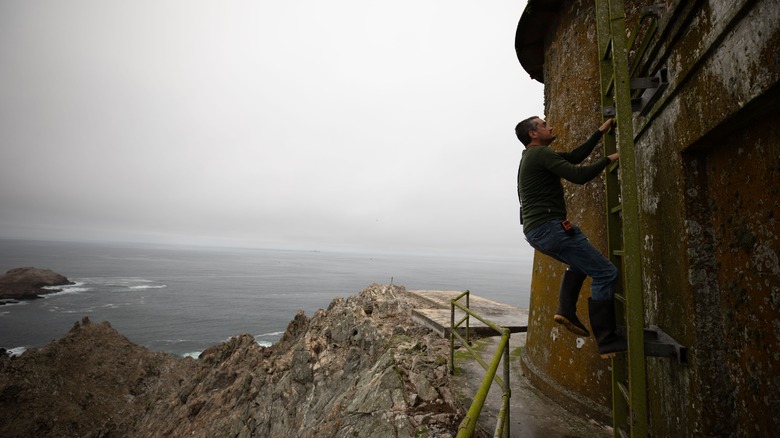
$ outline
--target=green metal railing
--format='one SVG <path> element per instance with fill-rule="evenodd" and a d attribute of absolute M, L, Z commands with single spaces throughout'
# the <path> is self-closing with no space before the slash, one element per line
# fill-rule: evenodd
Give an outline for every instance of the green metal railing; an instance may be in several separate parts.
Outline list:
<path fill-rule="evenodd" d="M 468 290 L 451 300 L 450 355 L 450 373 L 454 374 L 454 361 L 455 339 L 457 338 L 461 343 L 486 371 L 485 375 L 470 407 L 466 416 L 462 421 L 458 429 L 457 438 L 468 438 L 474 434 L 479 416 L 494 380 L 503 388 L 502 405 L 500 410 L 494 435 L 495 438 L 509 437 L 510 429 L 510 417 L 509 400 L 511 396 L 510 381 L 509 343 L 510 335 L 510 329 L 498 325 L 480 315 L 469 308 L 469 292 Z M 472 316 L 487 325 L 501 335 L 499 345 L 490 363 L 488 365 L 471 346 L 469 338 L 470 326 L 469 320 Z M 455 322 L 455 307 L 465 312 L 465 316 L 459 321 Z M 503 357 L 503 379 L 497 376 L 497 371 Z M 465 322 L 465 338 L 458 331 Z M 458 301 L 465 296 L 466 305 L 464 305 Z"/>

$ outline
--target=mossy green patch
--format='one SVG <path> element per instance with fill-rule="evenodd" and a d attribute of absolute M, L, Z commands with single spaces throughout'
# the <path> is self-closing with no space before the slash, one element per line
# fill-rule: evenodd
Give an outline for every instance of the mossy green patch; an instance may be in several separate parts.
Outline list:
<path fill-rule="evenodd" d="M 422 427 L 416 431 L 414 437 L 417 438 L 426 438 L 430 436 L 429 433 L 428 429 L 426 427 Z"/>

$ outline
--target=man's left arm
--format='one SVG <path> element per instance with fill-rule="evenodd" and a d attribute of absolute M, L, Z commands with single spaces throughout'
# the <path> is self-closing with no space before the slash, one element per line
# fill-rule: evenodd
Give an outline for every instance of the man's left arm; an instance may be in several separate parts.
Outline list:
<path fill-rule="evenodd" d="M 561 156 L 572 164 L 579 164 L 585 160 L 592 152 L 604 134 L 612 127 L 614 120 L 611 118 L 605 121 L 596 132 L 595 132 L 581 145 L 569 152 L 560 153 Z"/>

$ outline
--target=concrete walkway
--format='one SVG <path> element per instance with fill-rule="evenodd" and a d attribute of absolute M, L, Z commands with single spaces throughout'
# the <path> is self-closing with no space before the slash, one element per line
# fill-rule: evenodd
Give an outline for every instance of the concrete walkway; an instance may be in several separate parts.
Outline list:
<path fill-rule="evenodd" d="M 528 311 L 470 295 L 470 306 L 486 318 L 512 330 L 510 341 L 510 384 L 511 388 L 510 409 L 510 436 L 517 438 L 596 438 L 613 436 L 611 427 L 572 414 L 534 388 L 523 375 L 519 354 L 525 343 Z M 413 310 L 414 321 L 429 328 L 443 336 L 449 334 L 450 318 L 450 300 L 459 295 L 461 291 L 408 291 L 430 303 L 430 308 Z M 467 410 L 486 372 L 479 363 L 466 354 L 456 354 L 454 385 Z M 495 382 L 489 393 L 479 419 L 479 425 L 489 436 L 493 436 L 501 403 L 502 390 Z M 490 362 L 498 346 L 500 337 L 485 334 L 472 345 L 486 363 Z M 471 327 L 483 327 L 483 333 L 491 333 L 492 329 L 484 330 L 484 324 L 471 322 Z M 456 322 L 464 314 L 456 312 Z M 498 371 L 504 370 L 501 364 Z"/>

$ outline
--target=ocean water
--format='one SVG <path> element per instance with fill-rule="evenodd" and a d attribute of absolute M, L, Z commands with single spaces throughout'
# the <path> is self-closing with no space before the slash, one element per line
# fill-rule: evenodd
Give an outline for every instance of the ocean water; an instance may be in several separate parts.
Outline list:
<path fill-rule="evenodd" d="M 194 355 L 235 335 L 250 333 L 260 344 L 267 345 L 277 341 L 299 309 L 311 316 L 317 309 L 326 308 L 335 297 L 353 295 L 373 283 L 404 285 L 408 290 L 421 289 L 468 290 L 480 296 L 520 307 L 529 307 L 531 261 L 520 258 L 435 256 L 256 249 L 188 247 L 181 246 L 0 240 L 0 272 L 27 266 L 50 269 L 77 282 L 41 299 L 0 306 L 0 346 L 17 353 L 31 347 L 40 347 L 65 335 L 74 323 L 87 316 L 94 322 L 107 321 L 131 341 L 155 351 L 162 351 L 181 356 Z"/>

